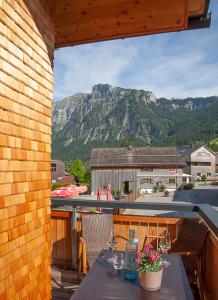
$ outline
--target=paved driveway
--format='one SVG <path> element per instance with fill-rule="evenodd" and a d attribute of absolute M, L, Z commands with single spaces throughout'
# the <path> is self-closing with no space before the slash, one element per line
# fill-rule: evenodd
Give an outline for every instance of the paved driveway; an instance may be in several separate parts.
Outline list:
<path fill-rule="evenodd" d="M 182 190 L 184 191 L 176 192 L 173 197 L 171 201 L 182 202 L 187 202 L 195 204 L 208 204 L 215 207 L 216 208 L 218 208 L 218 188 L 212 187 L 214 186 L 201 185 L 197 185 L 195 189 L 188 191 Z"/>
<path fill-rule="evenodd" d="M 164 203 L 175 203 L 173 202 L 200 204 L 208 204 L 212 206 L 218 211 L 218 187 L 213 187 L 215 186 L 197 184 L 195 189 L 188 191 L 184 190 L 179 192 L 171 192 L 169 197 L 163 197 L 163 193 L 156 193 L 143 195 L 138 198 L 137 201 L 146 203 L 147 202 L 151 202 L 155 203 L 159 202 Z M 132 210 L 126 209 L 125 214 L 148 215 L 170 216 L 181 217 L 192 217 L 196 214 L 192 212 L 176 212 L 149 210 Z"/>

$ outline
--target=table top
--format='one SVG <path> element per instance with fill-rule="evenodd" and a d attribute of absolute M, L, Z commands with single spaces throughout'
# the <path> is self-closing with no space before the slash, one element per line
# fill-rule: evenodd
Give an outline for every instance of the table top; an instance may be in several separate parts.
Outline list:
<path fill-rule="evenodd" d="M 133 281 L 129 281 L 125 279 L 122 270 L 114 270 L 112 264 L 107 262 L 107 258 L 111 257 L 111 252 L 107 250 L 103 250 L 90 270 L 87 275 L 83 280 L 77 290 L 71 298 L 71 300 L 101 300 L 105 299 L 116 300 L 140 300 L 144 299 L 149 300 L 194 300 L 180 255 L 167 255 L 167 259 L 171 264 L 166 268 L 164 268 L 161 289 L 154 292 L 147 291 L 140 287 L 139 280 Z"/>

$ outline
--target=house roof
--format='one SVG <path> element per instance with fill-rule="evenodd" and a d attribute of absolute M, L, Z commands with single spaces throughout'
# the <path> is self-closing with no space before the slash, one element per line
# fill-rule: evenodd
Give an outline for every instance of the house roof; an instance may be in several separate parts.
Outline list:
<path fill-rule="evenodd" d="M 133 148 L 94 148 L 91 153 L 91 160 L 90 164 L 92 168 L 109 167 L 156 167 L 160 166 L 171 167 L 185 167 L 186 165 L 185 161 L 181 155 L 175 147 L 143 147 Z"/>
<path fill-rule="evenodd" d="M 74 176 L 63 176 L 62 178 L 57 180 L 57 183 L 62 183 L 60 184 L 65 183 L 69 183 L 75 180 Z"/>
<path fill-rule="evenodd" d="M 64 162 L 60 160 L 51 160 L 51 163 L 60 163 L 64 164 Z"/>
<path fill-rule="evenodd" d="M 203 147 L 207 149 L 209 151 L 214 155 L 216 155 L 210 148 L 205 145 L 197 145 L 193 147 L 189 149 L 188 149 L 182 153 L 182 154 L 186 156 L 189 155 L 190 155 L 196 151 L 200 148 Z"/>

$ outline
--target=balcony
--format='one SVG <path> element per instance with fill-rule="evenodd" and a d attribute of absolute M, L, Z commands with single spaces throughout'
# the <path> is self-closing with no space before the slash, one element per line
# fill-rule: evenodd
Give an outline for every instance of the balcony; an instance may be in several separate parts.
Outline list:
<path fill-rule="evenodd" d="M 113 220 L 114 234 L 118 241 L 118 250 L 124 250 L 124 246 L 128 238 L 129 229 L 135 229 L 136 236 L 139 240 L 139 249 L 142 249 L 144 243 L 152 243 L 154 247 L 158 247 L 160 236 L 167 228 L 171 235 L 172 245 L 171 252 L 181 255 L 184 263 L 191 288 L 195 299 L 200 299 L 204 300 L 209 299 L 218 299 L 217 285 L 218 271 L 218 224 L 217 213 L 213 208 L 208 205 L 202 205 L 196 206 L 189 204 L 141 203 L 137 202 L 117 201 L 99 201 L 52 199 L 52 218 L 51 222 L 52 232 L 52 261 L 53 283 L 53 299 L 69 299 L 78 286 L 77 273 L 78 250 L 79 240 L 81 233 L 81 215 L 87 213 L 80 210 L 81 207 L 100 207 L 110 209 L 117 213 L 113 215 Z M 144 216 L 128 215 L 117 212 L 120 208 L 122 213 L 126 209 L 154 210 L 159 212 L 156 216 Z M 178 216 L 169 214 L 165 211 L 172 211 L 177 212 Z M 188 218 L 184 217 L 187 211 Z"/>

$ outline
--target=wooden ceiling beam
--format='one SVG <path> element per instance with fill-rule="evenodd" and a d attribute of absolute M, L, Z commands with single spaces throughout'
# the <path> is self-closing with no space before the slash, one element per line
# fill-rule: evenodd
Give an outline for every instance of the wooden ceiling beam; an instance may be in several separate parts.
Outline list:
<path fill-rule="evenodd" d="M 56 38 L 55 44 L 56 48 L 67 46 L 107 40 L 153 34 L 158 33 L 184 30 L 188 28 L 189 17 L 193 15 L 197 16 L 201 15 L 204 11 L 207 0 L 119 0 L 54 0 L 55 4 L 55 16 Z"/>

